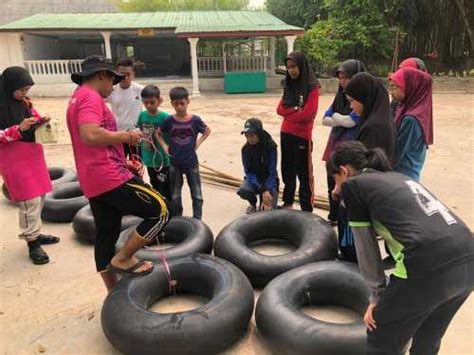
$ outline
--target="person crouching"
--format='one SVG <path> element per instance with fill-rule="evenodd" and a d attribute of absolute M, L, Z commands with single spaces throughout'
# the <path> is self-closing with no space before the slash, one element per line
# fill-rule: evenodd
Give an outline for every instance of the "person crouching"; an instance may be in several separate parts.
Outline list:
<path fill-rule="evenodd" d="M 277 172 L 277 146 L 268 132 L 263 129 L 262 122 L 256 118 L 250 118 L 245 122 L 244 129 L 241 133 L 245 135 L 246 139 L 246 143 L 242 148 L 242 160 L 245 176 L 244 180 L 237 193 L 242 199 L 247 200 L 250 204 L 247 209 L 247 215 L 258 210 L 268 211 L 276 208 L 278 197 L 278 188 L 279 182 Z M 257 195 L 260 200 L 259 206 L 257 209 Z"/>

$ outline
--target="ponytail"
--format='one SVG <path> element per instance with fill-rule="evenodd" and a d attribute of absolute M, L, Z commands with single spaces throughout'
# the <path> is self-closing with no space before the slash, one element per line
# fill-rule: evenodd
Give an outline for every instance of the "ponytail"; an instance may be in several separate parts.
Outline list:
<path fill-rule="evenodd" d="M 369 168 L 384 172 L 392 170 L 391 169 L 391 165 L 389 160 L 384 151 L 380 148 L 373 148 L 366 151 L 367 164 L 366 168 Z"/>
<path fill-rule="evenodd" d="M 328 174 L 333 175 L 339 172 L 340 166 L 347 165 L 351 165 L 356 171 L 361 171 L 367 168 L 373 169 L 384 172 L 391 170 L 391 165 L 384 151 L 380 148 L 367 149 L 361 142 L 355 141 L 345 142 L 338 146 L 327 161 L 326 163 Z"/>

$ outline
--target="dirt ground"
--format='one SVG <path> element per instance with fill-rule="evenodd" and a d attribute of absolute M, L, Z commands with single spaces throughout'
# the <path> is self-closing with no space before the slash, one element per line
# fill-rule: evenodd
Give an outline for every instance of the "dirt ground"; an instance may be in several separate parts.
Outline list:
<path fill-rule="evenodd" d="M 18 220 L 17 210 L 2 197 L 0 201 L 0 228 L 2 236 L 0 244 L 0 352 L 6 354 L 31 354 L 45 352 L 49 354 L 117 354 L 103 335 L 100 324 L 100 311 L 106 293 L 99 276 L 94 271 L 93 248 L 77 241 L 69 224 L 44 224 L 44 232 L 60 236 L 62 240 L 60 244 L 46 247 L 51 259 L 50 263 L 44 266 L 34 266 L 29 261 L 24 243 L 16 239 Z M 435 131 L 435 145 L 429 149 L 422 179 L 424 185 L 474 229 L 473 197 L 474 133 L 473 94 L 440 93 L 434 95 Z M 239 134 L 245 119 L 252 117 L 262 118 L 265 127 L 279 141 L 280 119 L 274 111 L 280 97 L 274 94 L 232 96 L 212 95 L 191 99 L 191 111 L 202 116 L 212 130 L 212 134 L 199 151 L 200 161 L 230 174 L 241 176 L 240 150 L 244 138 Z M 227 224 L 244 213 L 246 205 L 232 192 L 204 186 L 204 220 L 216 235 Z M 474 354 L 474 298 L 471 296 L 453 320 L 444 338 L 440 353 L 446 355 Z M 44 148 L 49 166 L 74 167 L 74 162 L 64 121 L 67 98 L 42 98 L 35 101 L 38 111 L 63 121 L 60 144 Z M 322 96 L 313 138 L 315 143 L 313 156 L 317 193 L 322 196 L 327 192 L 324 166 L 320 159 L 330 130 L 320 124 L 320 118 L 333 96 Z M 225 352 L 231 354 L 269 354 L 252 320 L 248 334 Z M 176 296 L 164 300 L 153 306 L 153 310 L 174 311 L 191 307 L 201 302 L 198 298 Z M 329 321 L 342 322 L 353 319 L 354 315 L 342 309 L 315 308 L 307 312 Z M 190 215 L 190 201 L 186 186 L 184 192 L 185 214 Z M 319 215 L 326 217 L 327 211 L 316 211 Z M 163 109 L 170 110 L 170 104 L 166 102 Z"/>

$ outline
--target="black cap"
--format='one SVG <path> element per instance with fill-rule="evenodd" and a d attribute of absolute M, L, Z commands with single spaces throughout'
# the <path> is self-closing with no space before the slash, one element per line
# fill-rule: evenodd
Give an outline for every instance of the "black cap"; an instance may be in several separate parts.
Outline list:
<path fill-rule="evenodd" d="M 125 76 L 116 71 L 112 65 L 111 61 L 108 60 L 102 56 L 98 55 L 91 55 L 84 60 L 82 64 L 82 71 L 71 74 L 71 79 L 75 84 L 81 85 L 84 78 L 88 77 L 98 72 L 102 71 L 106 71 L 112 73 L 115 77 L 113 85 L 115 85 L 125 78 Z"/>
<path fill-rule="evenodd" d="M 261 120 L 260 120 L 256 118 L 251 118 L 247 120 L 244 125 L 244 130 L 240 133 L 243 134 L 253 134 L 258 132 L 259 131 L 263 130 L 263 126 Z"/>

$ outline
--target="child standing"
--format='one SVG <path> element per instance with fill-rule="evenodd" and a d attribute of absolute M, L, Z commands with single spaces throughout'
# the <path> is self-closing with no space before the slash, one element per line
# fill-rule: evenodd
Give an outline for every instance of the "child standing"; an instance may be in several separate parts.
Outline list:
<path fill-rule="evenodd" d="M 132 59 L 128 58 L 117 61 L 116 68 L 117 72 L 124 76 L 124 79 L 117 84 L 114 88 L 114 90 L 106 100 L 111 105 L 112 111 L 116 119 L 118 131 L 124 131 L 133 130 L 136 126 L 138 117 L 142 109 L 142 103 L 140 99 L 140 96 L 143 86 L 134 81 L 135 77 L 134 65 Z M 129 157 L 133 154 L 135 154 L 135 149 L 128 144 L 124 144 L 124 150 L 127 157 Z"/>
<path fill-rule="evenodd" d="M 421 172 L 426 156 L 426 151 L 429 145 L 433 144 L 433 119 L 432 96 L 432 79 L 429 74 L 420 70 L 409 67 L 403 67 L 390 76 L 390 91 L 393 98 L 398 104 L 394 119 L 397 129 L 397 148 L 398 158 L 397 162 L 394 166 L 394 170 L 407 176 L 411 177 L 414 181 L 419 181 Z"/>
<path fill-rule="evenodd" d="M 169 114 L 158 109 L 163 101 L 160 95 L 160 89 L 154 85 L 147 85 L 141 92 L 142 102 L 146 110 L 140 113 L 137 124 L 143 133 L 144 139 L 141 146 L 141 157 L 143 163 L 147 168 L 151 186 L 167 199 L 171 201 L 171 195 L 169 179 L 170 158 L 158 142 L 155 136 L 155 132 L 162 124 L 165 119 Z M 163 138 L 166 143 L 169 144 L 169 137 L 166 133 Z"/>
<path fill-rule="evenodd" d="M 201 220 L 203 200 L 201 190 L 201 184 L 199 172 L 199 164 L 196 152 L 199 147 L 207 138 L 210 135 L 211 131 L 199 116 L 193 115 L 188 113 L 189 98 L 189 92 L 183 87 L 175 87 L 170 92 L 170 97 L 172 105 L 176 111 L 176 115 L 171 115 L 166 118 L 159 129 L 157 137 L 160 143 L 171 156 L 170 176 L 171 188 L 172 212 L 173 216 L 178 216 L 182 215 L 183 209 L 182 205 L 181 192 L 183 184 L 183 175 L 186 176 L 191 193 L 193 208 L 193 217 Z M 170 139 L 169 147 L 163 139 L 163 134 L 169 134 Z M 199 133 L 202 135 L 198 138 Z"/>
<path fill-rule="evenodd" d="M 276 111 L 283 119 L 281 130 L 281 168 L 284 185 L 283 196 L 283 208 L 291 209 L 294 203 L 297 177 L 300 183 L 299 194 L 301 209 L 309 212 L 313 212 L 314 192 L 314 184 L 312 158 L 312 151 L 313 147 L 312 136 L 314 121 L 318 108 L 320 85 L 305 55 L 299 51 L 293 51 L 285 60 L 287 71 L 283 96 Z"/>
<path fill-rule="evenodd" d="M 49 258 L 46 252 L 42 249 L 41 245 L 59 243 L 59 237 L 41 234 L 41 211 L 43 207 L 44 197 L 52 188 L 42 146 L 35 141 L 35 129 L 45 122 L 49 120 L 49 117 L 42 117 L 37 113 L 26 95 L 34 84 L 33 80 L 27 71 L 21 67 L 10 67 L 5 69 L 0 77 L 0 175 L 3 179 L 13 201 L 18 202 L 20 231 L 19 238 L 26 241 L 29 249 L 29 256 L 33 264 L 40 265 L 48 263 Z"/>
<path fill-rule="evenodd" d="M 260 196 L 260 210 L 268 211 L 276 208 L 278 197 L 277 153 L 277 145 L 267 131 L 263 129 L 262 122 L 256 118 L 250 118 L 245 123 L 244 130 L 240 133 L 245 134 L 246 139 L 246 143 L 242 148 L 242 161 L 245 174 L 245 178 L 237 193 L 242 199 L 247 200 L 250 204 L 247 209 L 247 215 L 257 211 L 257 196 Z"/>

